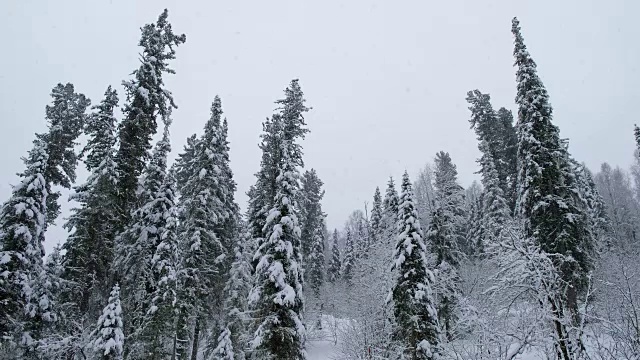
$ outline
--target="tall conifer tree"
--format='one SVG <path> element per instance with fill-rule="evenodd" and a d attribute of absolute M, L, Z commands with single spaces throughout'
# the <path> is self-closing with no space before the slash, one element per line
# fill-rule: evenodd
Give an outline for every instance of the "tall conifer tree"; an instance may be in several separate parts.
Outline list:
<path fill-rule="evenodd" d="M 121 218 L 120 225 L 121 229 L 128 224 L 132 210 L 136 208 L 138 204 L 136 193 L 138 182 L 138 178 L 144 171 L 146 163 L 150 156 L 152 138 L 157 130 L 157 117 L 164 119 L 170 116 L 171 108 L 177 108 L 170 91 L 165 88 L 163 75 L 176 73 L 168 65 L 169 61 L 175 59 L 175 48 L 186 41 L 186 35 L 175 35 L 168 20 L 168 12 L 166 8 L 155 23 L 147 24 L 141 29 L 142 34 L 138 45 L 142 48 L 140 67 L 133 72 L 134 79 L 124 82 L 127 97 L 123 112 L 124 118 L 119 127 L 119 146 L 115 160 L 119 175 L 118 184 L 118 192 Z"/>
<path fill-rule="evenodd" d="M 304 104 L 305 100 L 297 80 L 293 80 L 285 91 L 285 98 L 276 102 L 280 105 L 278 114 L 280 147 L 275 149 L 276 153 L 273 157 L 278 158 L 274 205 L 267 215 L 264 229 L 265 235 L 256 252 L 255 285 L 251 292 L 250 298 L 256 319 L 257 327 L 252 346 L 260 358 L 269 359 L 297 360 L 306 358 L 304 347 L 306 333 L 302 318 L 304 307 L 303 295 L 302 260 L 297 203 L 299 184 L 299 168 L 303 166 L 302 148 L 298 141 L 308 132 L 303 114 L 309 110 Z"/>
<path fill-rule="evenodd" d="M 411 359 L 437 359 L 441 356 L 440 339 L 440 331 L 432 287 L 434 282 L 434 275 L 427 267 L 426 249 L 415 205 L 412 186 L 406 171 L 403 178 L 398 218 L 396 229 L 397 235 L 397 242 L 395 247 L 393 267 L 395 271 L 395 281 L 390 295 L 393 301 L 396 324 L 396 336 L 399 341 L 404 344 L 404 354 Z"/>

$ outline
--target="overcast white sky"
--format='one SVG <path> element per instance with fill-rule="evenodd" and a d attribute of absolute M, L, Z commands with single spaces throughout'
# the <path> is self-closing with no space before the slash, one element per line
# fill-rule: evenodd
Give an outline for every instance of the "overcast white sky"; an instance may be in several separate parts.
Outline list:
<path fill-rule="evenodd" d="M 371 199 L 376 186 L 384 187 L 389 175 L 400 177 L 405 168 L 413 175 L 440 150 L 449 151 L 458 168 L 462 184 L 466 186 L 475 178 L 477 150 L 475 136 L 468 126 L 466 91 L 477 88 L 492 95 L 493 106 L 514 109 L 515 82 L 512 53 L 511 18 L 518 15 L 526 42 L 550 94 L 561 136 L 570 138 L 572 155 L 596 169 L 603 160 L 626 167 L 632 162 L 633 142 L 632 130 L 640 97 L 640 73 L 638 69 L 640 26 L 640 2 L 634 1 L 334 1 L 123 1 L 29 1 L 7 0 L 0 3 L 0 31 L 4 36 L 0 68 L 0 197 L 4 202 L 23 167 L 20 159 L 30 148 L 34 132 L 45 131 L 44 110 L 51 89 L 57 82 L 71 82 L 97 104 L 109 84 L 117 86 L 124 100 L 121 84 L 137 66 L 139 27 L 154 20 L 166 6 L 175 32 L 187 33 L 187 42 L 177 50 L 177 60 L 172 64 L 178 74 L 165 79 L 178 104 L 172 129 L 173 155 L 182 149 L 186 136 L 201 131 L 214 96 L 219 93 L 230 125 L 231 159 L 239 190 L 237 198 L 244 209 L 247 191 L 259 166 L 260 154 L 257 145 L 263 119 L 272 113 L 275 101 L 292 78 L 299 78 L 312 111 L 306 116 L 311 132 L 304 144 L 306 166 L 315 168 L 326 185 L 324 205 L 330 227 L 340 227 L 350 212 Z M 47 237 L 47 249 L 66 238 L 63 230 L 54 228 Z"/>

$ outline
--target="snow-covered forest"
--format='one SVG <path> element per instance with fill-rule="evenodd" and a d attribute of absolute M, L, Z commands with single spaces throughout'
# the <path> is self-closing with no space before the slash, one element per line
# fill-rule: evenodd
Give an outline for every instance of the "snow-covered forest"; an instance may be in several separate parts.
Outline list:
<path fill-rule="evenodd" d="M 304 164 L 304 139 L 314 126 L 304 119 L 314 103 L 303 92 L 304 79 L 283 79 L 284 92 L 262 125 L 262 134 L 255 140 L 262 156 L 251 188 L 237 189 L 230 159 L 229 127 L 221 97 L 211 99 L 210 117 L 200 132 L 189 137 L 183 149 L 172 149 L 172 113 L 179 103 L 164 80 L 181 76 L 171 66 L 188 37 L 172 27 L 167 9 L 155 21 L 141 27 L 138 68 L 123 76 L 124 93 L 106 83 L 103 98 L 92 101 L 70 83 L 54 85 L 41 129 L 0 212 L 0 359 L 203 360 L 439 359 L 466 360 L 554 359 L 565 360 L 640 359 L 640 240 L 640 128 L 628 129 L 629 149 L 635 149 L 636 164 L 627 170 L 604 163 L 593 170 L 570 154 L 568 143 L 554 123 L 551 101 L 517 19 L 512 20 L 515 113 L 491 102 L 490 95 L 476 89 L 467 92 L 469 131 L 476 133 L 480 157 L 477 161 L 481 181 L 462 187 L 455 162 L 445 148 L 433 155 L 419 174 L 392 174 L 371 191 L 371 200 L 342 220 L 344 227 L 329 229 L 322 206 L 324 194 L 322 174 Z M 57 221 L 69 232 L 59 246 L 45 256 L 45 231 Z M 237 202 L 237 192 L 246 193 L 249 200 L 244 210 Z M 69 216 L 61 217 L 61 204 L 75 204 Z M 86 179 L 75 176 L 78 165 L 88 170 Z M 72 191 L 69 199 L 60 195 L 64 189 Z"/>

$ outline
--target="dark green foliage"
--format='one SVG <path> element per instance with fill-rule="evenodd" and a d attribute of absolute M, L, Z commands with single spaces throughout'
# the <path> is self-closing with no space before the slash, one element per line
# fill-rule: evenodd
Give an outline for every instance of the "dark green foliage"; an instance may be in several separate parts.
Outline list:
<path fill-rule="evenodd" d="M 426 253 L 426 247 L 423 240 L 422 232 L 415 207 L 412 186 L 406 171 L 403 178 L 397 225 L 396 229 L 397 241 L 395 247 L 393 267 L 395 271 L 395 280 L 392 290 L 392 296 L 396 326 L 395 338 L 404 345 L 404 352 L 408 359 L 438 359 L 441 354 L 440 341 L 440 331 L 433 293 L 434 276 L 427 266 Z"/>

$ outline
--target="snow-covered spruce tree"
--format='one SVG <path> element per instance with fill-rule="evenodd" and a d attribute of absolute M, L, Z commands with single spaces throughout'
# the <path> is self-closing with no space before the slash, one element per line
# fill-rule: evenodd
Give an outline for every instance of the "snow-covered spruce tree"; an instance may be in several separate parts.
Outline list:
<path fill-rule="evenodd" d="M 226 259 L 228 252 L 232 250 L 235 233 L 232 224 L 238 219 L 238 209 L 233 199 L 233 194 L 236 185 L 232 178 L 228 161 L 226 131 L 222 122 L 222 107 L 220 98 L 216 96 L 211 107 L 211 116 L 205 125 L 204 133 L 196 144 L 192 162 L 188 169 L 188 178 L 181 191 L 181 209 L 182 275 L 184 279 L 183 289 L 185 298 L 192 299 L 189 316 L 196 319 L 193 330 L 192 357 L 196 356 L 199 348 L 200 333 L 215 309 L 221 310 L 222 302 L 220 297 L 225 284 L 224 271 L 229 264 Z"/>
<path fill-rule="evenodd" d="M 320 295 L 320 290 L 324 282 L 325 268 L 324 243 L 325 243 L 326 225 L 324 219 L 322 219 L 320 227 L 315 230 L 313 240 L 308 259 L 306 263 L 307 268 L 305 271 L 307 275 L 306 279 L 306 283 L 313 293 L 317 300 Z"/>
<path fill-rule="evenodd" d="M 383 216 L 382 199 L 379 187 L 376 187 L 374 194 L 372 208 L 371 212 L 370 223 L 369 242 L 371 246 L 377 245 L 382 236 L 383 224 Z"/>
<path fill-rule="evenodd" d="M 217 339 L 217 345 L 209 359 L 214 360 L 234 360 L 238 358 L 234 354 L 234 349 L 233 344 L 231 338 L 231 331 L 227 328 L 223 328 L 219 335 Z"/>
<path fill-rule="evenodd" d="M 436 273 L 437 281 L 434 286 L 440 321 L 443 330 L 450 339 L 454 336 L 453 329 L 457 317 L 460 292 L 459 290 L 460 280 L 458 273 L 458 268 L 463 256 L 460 246 L 464 244 L 464 209 L 463 190 L 457 181 L 457 171 L 448 153 L 440 152 L 435 157 L 435 210 L 432 216 L 432 220 L 427 232 L 427 242 L 435 262 L 434 267 Z"/>
<path fill-rule="evenodd" d="M 395 247 L 393 268 L 395 272 L 395 280 L 389 297 L 393 302 L 396 325 L 395 339 L 403 345 L 405 357 L 412 359 L 437 359 L 441 356 L 440 339 L 440 331 L 432 287 L 434 282 L 434 275 L 427 267 L 426 249 L 414 202 L 412 186 L 406 171 L 403 178 L 397 225 L 397 242 Z"/>
<path fill-rule="evenodd" d="M 350 229 L 348 227 L 345 232 L 346 234 L 345 246 L 341 272 L 342 273 L 342 277 L 346 282 L 350 282 L 353 278 L 353 274 L 355 262 L 355 249 L 353 236 Z"/>
<path fill-rule="evenodd" d="M 505 197 L 512 208 L 515 203 L 515 184 L 517 176 L 516 166 L 517 138 L 511 112 L 503 108 L 496 112 L 490 102 L 490 95 L 482 93 L 478 90 L 468 91 L 466 100 L 470 105 L 471 116 L 470 123 L 477 135 L 479 142 L 479 149 L 483 154 L 478 161 L 481 166 L 481 172 L 485 172 L 484 167 L 488 161 L 484 157 L 490 157 L 494 159 L 494 167 L 498 176 L 499 184 Z"/>
<path fill-rule="evenodd" d="M 466 246 L 464 232 L 464 189 L 458 183 L 456 166 L 452 161 L 448 153 L 442 151 L 437 153 L 434 161 L 435 165 L 434 180 L 436 208 L 441 209 L 448 222 L 447 225 L 449 227 L 452 245 L 457 253 L 452 253 L 453 256 L 458 256 L 458 262 L 462 254 L 466 252 Z"/>
<path fill-rule="evenodd" d="M 90 104 L 90 100 L 80 93 L 76 93 L 72 84 L 57 84 L 51 91 L 52 104 L 46 106 L 46 117 L 49 129 L 47 133 L 36 134 L 36 137 L 46 144 L 48 157 L 44 176 L 46 180 L 48 194 L 47 199 L 47 224 L 53 224 L 60 212 L 60 206 L 57 201 L 61 193 L 52 191 L 51 186 L 56 185 L 68 189 L 70 188 L 76 177 L 75 173 L 78 157 L 74 150 L 77 138 L 81 134 L 86 118 L 85 110 Z"/>
<path fill-rule="evenodd" d="M 81 322 L 88 317 L 92 323 L 97 318 L 110 290 L 108 280 L 112 259 L 117 217 L 116 187 L 117 175 L 114 162 L 116 121 L 113 113 L 118 101 L 116 91 L 109 86 L 101 103 L 93 107 L 94 111 L 87 119 L 84 133 L 90 138 L 82 153 L 85 157 L 85 165 L 90 174 L 86 182 L 74 188 L 75 192 L 70 198 L 78 202 L 79 206 L 73 209 L 70 217 L 64 226 L 71 232 L 63 246 L 65 253 L 63 278 L 74 285 L 67 294 L 63 294 L 64 301 L 72 301 L 77 304 L 77 312 L 73 320 Z"/>
<path fill-rule="evenodd" d="M 0 282 L 0 325 L 2 349 L 8 352 L 17 351 L 11 347 L 18 344 L 25 345 L 32 350 L 35 345 L 30 341 L 39 334 L 30 334 L 29 317 L 27 310 L 33 303 L 37 304 L 37 299 L 32 299 L 33 285 L 42 268 L 44 251 L 42 244 L 46 225 L 46 203 L 47 195 L 45 173 L 47 161 L 46 144 L 40 139 L 36 139 L 28 157 L 23 159 L 27 168 L 21 175 L 21 183 L 13 187 L 11 197 L 4 203 L 0 217 Z M 33 319 L 34 323 L 40 319 Z"/>
<path fill-rule="evenodd" d="M 247 298 L 251 289 L 253 279 L 252 276 L 251 261 L 254 251 L 251 235 L 249 231 L 245 230 L 237 240 L 233 250 L 234 252 L 234 258 L 229 272 L 229 276 L 224 290 L 225 296 L 225 300 L 224 304 L 226 317 L 226 325 L 219 337 L 214 355 L 217 349 L 231 349 L 232 353 L 225 350 L 225 354 L 232 354 L 232 359 L 239 360 L 244 360 L 249 335 L 247 330 L 249 318 L 247 314 L 248 307 Z M 226 343 L 230 340 L 230 346 Z M 226 331 L 227 335 L 222 336 Z"/>
<path fill-rule="evenodd" d="M 92 340 L 89 346 L 93 356 L 92 359 L 101 360 L 123 360 L 125 338 L 123 331 L 123 317 L 120 296 L 120 290 L 117 283 L 113 288 L 109 297 L 107 306 L 105 306 L 102 313 L 97 322 L 96 328 L 91 335 Z"/>
<path fill-rule="evenodd" d="M 133 72 L 134 79 L 123 82 L 127 97 L 123 110 L 123 120 L 119 126 L 119 146 L 115 160 L 119 176 L 118 182 L 119 211 L 122 218 L 119 225 L 120 229 L 129 224 L 131 213 L 139 204 L 136 192 L 138 185 L 138 179 L 144 171 L 146 162 L 150 159 L 149 151 L 152 147 L 152 137 L 157 133 L 157 116 L 164 118 L 169 116 L 172 108 L 176 108 L 171 92 L 164 87 L 163 75 L 176 73 L 173 69 L 168 67 L 168 61 L 175 59 L 175 48 L 186 41 L 186 35 L 175 35 L 168 20 L 168 12 L 166 8 L 159 17 L 156 23 L 148 24 L 141 28 L 142 34 L 138 45 L 142 48 L 140 67 Z"/>
<path fill-rule="evenodd" d="M 580 191 L 580 194 L 586 206 L 590 227 L 597 243 L 596 246 L 597 250 L 602 250 L 611 245 L 612 229 L 611 222 L 607 212 L 606 206 L 603 199 L 598 190 L 590 170 L 584 164 L 574 163 L 574 170 Z"/>
<path fill-rule="evenodd" d="M 505 225 L 508 225 L 511 219 L 509 206 L 504 196 L 503 188 L 500 184 L 499 176 L 495 166 L 495 160 L 491 155 L 486 154 L 481 158 L 482 170 L 482 181 L 485 191 L 483 198 L 482 222 L 485 232 L 485 245 L 490 244 L 494 244 L 499 241 L 500 234 Z M 485 145 L 483 141 L 479 147 L 484 150 Z"/>
<path fill-rule="evenodd" d="M 48 289 L 38 287 L 48 285 L 43 279 L 44 233 L 48 224 L 53 223 L 59 212 L 57 200 L 59 193 L 52 193 L 51 189 L 54 184 L 68 188 L 75 179 L 75 170 L 77 158 L 73 148 L 80 133 L 85 120 L 85 111 L 90 102 L 84 95 L 75 93 L 72 84 L 59 84 L 51 90 L 52 104 L 46 107 L 46 116 L 48 123 L 48 132 L 36 135 L 33 148 L 25 160 L 26 170 L 20 174 L 21 184 L 13 188 L 11 197 L 4 204 L 0 213 L 0 273 L 4 274 L 0 282 L 0 303 L 3 307 L 0 311 L 0 334 L 3 338 L 0 342 L 9 348 L 17 344 L 21 345 L 22 358 L 37 356 L 38 340 L 44 326 L 54 320 L 50 309 L 52 300 Z"/>
<path fill-rule="evenodd" d="M 388 182 L 384 200 L 383 201 L 383 219 L 382 219 L 384 242 L 390 249 L 395 243 L 395 227 L 397 219 L 399 199 L 393 178 L 391 176 Z"/>
<path fill-rule="evenodd" d="M 260 243 L 255 255 L 255 282 L 249 298 L 257 326 L 251 346 L 256 357 L 260 359 L 270 359 L 297 360 L 306 358 L 304 347 L 306 333 L 302 318 L 304 310 L 302 269 L 301 264 L 302 260 L 297 206 L 296 201 L 299 189 L 299 168 L 303 166 L 302 147 L 296 142 L 308 132 L 304 119 L 303 114 L 309 110 L 304 104 L 305 100 L 297 79 L 293 80 L 285 91 L 286 98 L 275 102 L 280 105 L 279 110 L 280 133 L 276 135 L 280 140 L 280 146 L 277 154 L 279 159 L 277 168 L 275 204 L 268 214 L 264 228 L 264 238 Z"/>
<path fill-rule="evenodd" d="M 182 189 L 187 182 L 189 178 L 193 168 L 195 155 L 198 144 L 197 134 L 193 134 L 187 138 L 182 153 L 178 154 L 177 158 L 172 167 L 175 174 L 177 189 L 178 190 Z"/>
<path fill-rule="evenodd" d="M 466 204 L 467 221 L 466 228 L 466 242 L 469 246 L 470 250 L 470 255 L 477 257 L 481 257 L 484 253 L 485 249 L 485 227 L 483 222 L 484 210 L 483 212 L 484 192 L 481 191 L 477 196 L 470 196 L 473 191 L 475 186 L 480 187 L 475 180 L 471 187 L 466 190 L 466 196 L 465 200 Z"/>
<path fill-rule="evenodd" d="M 280 162 L 280 146 L 282 131 L 282 123 L 280 114 L 274 114 L 271 118 L 266 120 L 262 125 L 263 129 L 259 146 L 262 152 L 262 157 L 260 165 L 260 170 L 255 174 L 256 178 L 256 183 L 252 187 L 248 193 L 248 207 L 247 216 L 249 225 L 255 242 L 258 246 L 264 238 L 264 228 L 268 211 L 273 207 L 275 196 L 275 189 L 278 166 Z"/>
<path fill-rule="evenodd" d="M 165 182 L 167 175 L 167 157 L 171 149 L 169 135 L 170 118 L 167 116 L 163 137 L 155 146 L 151 160 L 140 179 L 138 192 L 141 205 L 132 213 L 132 222 L 116 240 L 116 257 L 114 262 L 115 270 L 119 275 L 122 285 L 123 307 L 128 316 L 125 325 L 127 335 L 127 345 L 125 351 L 129 359 L 146 358 L 154 342 L 153 335 L 146 334 L 144 328 L 147 313 L 152 306 L 152 300 L 157 288 L 156 277 L 154 273 L 153 258 L 167 229 L 168 222 L 172 216 L 173 200 L 169 184 Z"/>
<path fill-rule="evenodd" d="M 288 149 L 284 148 L 282 153 L 283 161 L 281 174 L 278 178 L 282 185 L 278 189 L 275 203 L 280 205 L 274 208 L 267 219 L 266 227 L 271 228 L 256 254 L 260 259 L 256 267 L 256 284 L 250 293 L 250 300 L 259 323 L 252 345 L 253 350 L 260 354 L 259 359 L 304 359 L 305 329 L 302 320 L 303 305 L 301 269 L 299 263 L 299 242 L 300 230 L 298 226 L 295 205 L 292 201 L 296 194 L 296 168 L 289 158 Z"/>
<path fill-rule="evenodd" d="M 145 359 L 162 359 L 176 356 L 174 342 L 177 333 L 176 324 L 176 310 L 178 283 L 178 273 L 180 269 L 178 249 L 179 244 L 177 234 L 177 215 L 175 191 L 175 174 L 168 172 L 155 198 L 155 205 L 158 209 L 157 230 L 156 247 L 150 262 L 151 268 L 151 292 L 147 295 L 149 299 L 149 305 L 144 316 L 140 341 L 144 342 L 146 347 L 145 351 L 146 355 Z"/>
<path fill-rule="evenodd" d="M 512 32 L 515 38 L 515 47 L 514 52 L 517 82 L 518 126 L 518 195 L 515 213 L 523 220 L 525 236 L 533 238 L 544 252 L 554 255 L 555 266 L 569 286 L 566 293 L 549 295 L 559 297 L 550 302 L 553 306 L 551 310 L 557 318 L 562 318 L 562 312 L 566 309 L 576 315 L 578 308 L 578 296 L 587 286 L 587 276 L 593 265 L 593 242 L 584 208 L 570 164 L 570 159 L 565 147 L 559 136 L 559 130 L 552 122 L 552 109 L 547 91 L 537 74 L 536 65 L 524 44 L 518 20 L 514 18 L 512 24 Z M 565 359 L 571 358 L 571 350 L 562 325 L 557 320 L 554 327 L 558 340 L 556 344 L 559 357 Z"/>
<path fill-rule="evenodd" d="M 318 176 L 314 168 L 304 172 L 301 183 L 300 200 L 300 217 L 301 231 L 302 253 L 305 263 L 305 267 L 309 267 L 309 257 L 312 249 L 315 244 L 315 238 L 316 234 L 322 226 L 322 222 L 325 215 L 322 211 L 321 202 L 324 195 L 322 188 L 323 183 Z"/>
<path fill-rule="evenodd" d="M 340 279 L 341 275 L 341 269 L 342 265 L 340 251 L 338 241 L 339 241 L 339 237 L 337 229 L 334 229 L 332 240 L 331 253 L 332 255 L 327 273 L 327 280 L 331 283 L 335 283 Z"/>
<path fill-rule="evenodd" d="M 573 260 L 558 265 L 566 280 L 578 288 L 585 286 L 586 276 L 592 267 L 592 240 L 585 232 L 586 228 L 583 222 L 585 216 L 578 201 L 573 196 L 578 188 L 569 163 L 569 157 L 559 136 L 559 130 L 552 122 L 552 109 L 547 91 L 537 74 L 536 65 L 527 50 L 520 32 L 519 21 L 514 17 L 512 31 L 515 38 L 514 56 L 516 61 L 518 118 L 518 184 L 517 214 L 525 220 L 525 231 L 527 236 L 532 236 L 537 240 L 544 251 L 570 256 Z M 566 304 L 574 309 L 577 303 Z"/>

